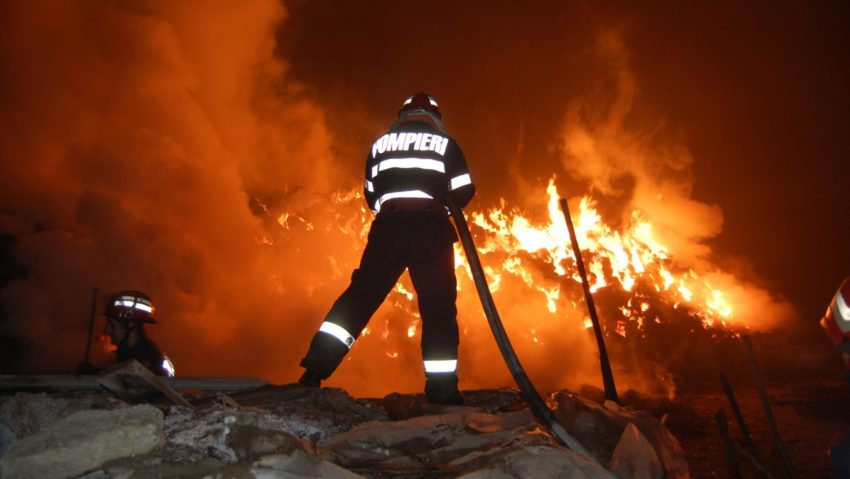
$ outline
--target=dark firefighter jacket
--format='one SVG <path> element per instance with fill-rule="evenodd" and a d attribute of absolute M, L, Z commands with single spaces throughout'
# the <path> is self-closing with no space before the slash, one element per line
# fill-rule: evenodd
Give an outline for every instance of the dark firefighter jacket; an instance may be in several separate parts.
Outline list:
<path fill-rule="evenodd" d="M 424 121 L 409 121 L 395 125 L 373 144 L 366 161 L 364 196 L 372 212 L 378 213 L 386 201 L 397 198 L 416 198 L 435 199 L 445 203 L 446 195 L 450 195 L 457 206 L 462 208 L 469 202 L 475 192 L 462 151 L 453 139 Z"/>
<path fill-rule="evenodd" d="M 164 365 L 165 357 L 156 344 L 146 336 L 142 335 L 134 345 L 130 346 L 125 343 L 118 344 L 117 355 L 117 362 L 119 363 L 133 359 L 139 362 L 157 375 L 164 376 L 169 375 Z"/>

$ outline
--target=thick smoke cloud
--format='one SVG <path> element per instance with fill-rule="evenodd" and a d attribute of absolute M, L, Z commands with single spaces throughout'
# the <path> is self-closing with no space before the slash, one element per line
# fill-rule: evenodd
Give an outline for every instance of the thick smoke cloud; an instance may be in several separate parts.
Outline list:
<path fill-rule="evenodd" d="M 719 234 L 722 229 L 722 214 L 719 207 L 698 202 L 692 198 L 693 176 L 691 154 L 679 139 L 670 137 L 663 124 L 652 124 L 649 118 L 639 126 L 627 122 L 635 110 L 637 83 L 630 61 L 630 53 L 619 32 L 609 31 L 600 35 L 595 45 L 600 61 L 610 65 L 610 71 L 589 95 L 573 103 L 567 113 L 562 137 L 563 167 L 576 178 L 587 181 L 601 197 L 614 197 L 623 208 L 623 215 L 628 216 L 636 209 L 646 214 L 663 243 L 682 260 L 702 259 L 710 252 L 704 241 Z"/>
<path fill-rule="evenodd" d="M 723 229 L 723 213 L 719 207 L 695 199 L 693 195 L 694 176 L 693 169 L 694 159 L 682 139 L 670 132 L 663 123 L 640 112 L 635 102 L 640 82 L 635 75 L 630 52 L 619 31 L 609 30 L 600 34 L 595 44 L 597 59 L 609 67 L 595 88 L 570 104 L 563 125 L 560 148 L 563 168 L 574 178 L 587 183 L 600 202 L 618 206 L 608 215 L 608 222 L 627 224 L 634 212 L 652 224 L 653 234 L 670 251 L 674 265 L 681 270 L 692 269 L 706 275 L 712 285 L 722 291 L 735 307 L 735 316 L 732 322 L 756 330 L 768 329 L 792 318 L 795 312 L 788 302 L 758 286 L 719 269 L 715 264 L 710 241 L 720 235 Z"/>
<path fill-rule="evenodd" d="M 34 347 L 11 368 L 27 371 L 71 371 L 83 355 L 91 289 L 98 286 L 103 294 L 122 289 L 139 289 L 151 295 L 159 309 L 161 324 L 148 328 L 183 374 L 245 374 L 289 379 L 310 333 L 296 323 L 317 316 L 327 302 L 320 285 L 333 274 L 327 264 L 314 264 L 322 245 L 287 249 L 260 246 L 269 231 L 251 206 L 262 202 L 315 201 L 352 184 L 338 181 L 320 111 L 292 93 L 297 87 L 286 80 L 285 65 L 274 57 L 273 31 L 285 18 L 285 10 L 275 1 L 253 1 L 238 6 L 200 2 L 63 2 L 6 3 L 3 19 L 2 55 L 7 68 L 3 72 L 2 153 L 4 163 L 0 195 L 2 230 L 15 236 L 17 260 L 27 269 L 26 279 L 11 282 L 2 289 L 6 335 L 30 338 Z M 289 271 L 301 270 L 313 264 L 311 292 Z"/>
<path fill-rule="evenodd" d="M 560 193 L 572 201 L 589 192 L 612 227 L 623 225 L 635 209 L 652 222 L 655 233 L 676 256 L 678 267 L 701 270 L 754 327 L 768 327 L 789 317 L 789 305 L 755 281 L 764 273 L 739 257 L 752 231 L 741 227 L 747 197 L 726 198 L 726 190 L 746 190 L 725 180 L 723 165 L 701 166 L 743 142 L 716 141 L 719 101 L 707 107 L 692 98 L 736 98 L 737 77 L 717 69 L 700 76 L 729 83 L 704 81 L 700 95 L 691 94 L 691 84 L 666 75 L 672 66 L 688 65 L 675 40 L 691 38 L 653 13 L 658 7 L 609 9 L 573 1 L 555 8 L 506 2 L 435 2 L 429 12 L 391 2 L 287 2 L 253 0 L 236 4 L 188 1 L 100 2 L 41 0 L 0 5 L 0 54 L 5 68 L 0 75 L 0 232 L 14 237 L 14 246 L 3 248 L 3 277 L 12 276 L 0 289 L 0 331 L 5 337 L 26 338 L 29 348 L 2 366 L 9 371 L 70 372 L 83 357 L 92 287 L 102 293 L 134 287 L 152 295 L 162 322 L 148 329 L 177 365 L 178 374 L 254 376 L 277 382 L 293 381 L 301 371 L 296 365 L 321 319 L 357 264 L 369 218 L 360 197 L 362 161 L 370 141 L 393 120 L 400 99 L 422 88 L 440 99 L 448 130 L 463 146 L 479 191 L 470 213 L 504 204 L 539 222 L 545 218 L 545 185 L 555 175 Z M 560 317 L 552 321 L 543 296 L 514 279 L 493 294 L 527 367 L 543 391 L 596 379 L 595 347 L 581 327 L 582 304 L 565 307 L 577 295 L 563 292 Z M 394 291 L 330 383 L 361 395 L 420 390 L 422 379 L 413 302 Z M 460 268 L 461 378 L 464 387 L 504 387 L 512 383 L 491 339 L 466 272 Z M 720 64 L 713 51 L 737 51 L 730 45 L 707 42 L 694 68 Z M 541 264 L 534 279 L 542 283 L 559 281 Z M 699 17 L 725 26 L 724 12 Z M 736 240 L 724 242 L 731 216 Z M 716 244 L 729 248 L 719 267 Z M 101 342 L 97 344 L 98 360 L 108 361 Z M 734 150 L 738 163 L 752 151 Z"/>

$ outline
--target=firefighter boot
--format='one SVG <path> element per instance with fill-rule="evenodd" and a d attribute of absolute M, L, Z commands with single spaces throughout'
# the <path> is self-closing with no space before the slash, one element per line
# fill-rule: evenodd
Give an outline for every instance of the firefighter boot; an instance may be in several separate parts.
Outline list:
<path fill-rule="evenodd" d="M 425 390 L 426 399 L 431 403 L 440 404 L 459 405 L 463 403 L 463 399 L 457 387 L 458 383 L 458 379 L 456 375 L 443 373 L 444 374 L 428 374 L 426 379 Z"/>
<path fill-rule="evenodd" d="M 314 335 L 309 349 L 305 357 L 301 360 L 300 365 L 306 369 L 306 370 L 299 380 L 300 384 L 310 387 L 320 387 L 321 381 L 327 379 L 336 369 L 348 351 L 348 347 L 332 336 L 323 332 L 318 332 Z"/>
<path fill-rule="evenodd" d="M 323 378 L 314 369 L 307 368 L 299 380 L 299 384 L 303 385 L 308 387 L 317 388 L 321 386 L 321 382 Z"/>

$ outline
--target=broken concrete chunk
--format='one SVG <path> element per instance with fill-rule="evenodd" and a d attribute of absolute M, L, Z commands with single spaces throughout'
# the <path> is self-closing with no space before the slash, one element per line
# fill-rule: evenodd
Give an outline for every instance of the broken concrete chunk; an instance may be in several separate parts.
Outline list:
<path fill-rule="evenodd" d="M 41 432 L 20 440 L 0 460 L 0 477 L 55 479 L 74 477 L 99 467 L 107 461 L 124 457 L 148 453 L 166 443 L 163 431 L 163 413 L 158 409 L 145 404 L 133 407 L 109 411 L 83 411 L 73 414 Z"/>
<path fill-rule="evenodd" d="M 501 444 L 537 427 L 527 410 L 497 416 L 485 413 L 467 411 L 440 415 L 417 417 L 389 424 L 385 421 L 374 421 L 359 425 L 346 432 L 338 434 L 319 442 L 317 446 L 321 456 L 346 466 L 379 462 L 396 466 L 407 466 L 437 464 L 445 464 L 478 449 L 487 449 Z"/>
<path fill-rule="evenodd" d="M 506 450 L 501 456 L 490 456 L 490 461 L 486 467 L 462 475 L 457 479 L 554 479 L 567 478 L 590 479 L 618 479 L 613 474 L 589 459 L 566 448 L 550 445 L 535 445 Z"/>
<path fill-rule="evenodd" d="M 288 433 L 266 429 L 253 425 L 236 424 L 231 427 L 227 439 L 227 443 L 239 459 L 255 457 L 275 452 L 280 453 L 290 453 L 296 450 L 303 450 L 303 445 L 298 438 Z"/>
<path fill-rule="evenodd" d="M 604 464 L 608 463 L 619 438 L 625 425 L 619 425 L 614 414 L 597 403 L 572 394 L 562 392 L 556 395 L 557 409 L 553 412 L 567 431 L 579 440 L 600 463 Z"/>
<path fill-rule="evenodd" d="M 534 424 L 534 420 L 530 410 L 525 410 L 496 415 L 483 413 L 479 414 L 470 414 L 467 419 L 467 426 L 472 430 L 483 433 L 490 433 L 516 429 L 522 427 L 529 427 Z"/>
<path fill-rule="evenodd" d="M 611 464 L 611 470 L 623 479 L 662 479 L 664 475 L 664 470 L 652 445 L 633 423 L 628 423 L 613 453 Z"/>
<path fill-rule="evenodd" d="M 7 452 L 17 440 L 15 434 L 4 424 L 0 421 L 0 457 Z"/>
<path fill-rule="evenodd" d="M 78 411 L 97 409 L 112 409 L 126 407 L 126 403 L 110 396 L 106 396 L 100 392 L 94 393 L 77 394 L 73 397 L 59 397 L 45 393 L 34 393 L 20 392 L 13 395 L 0 395 L 0 420 L 14 435 L 18 440 L 38 432 L 50 426 L 56 422 Z"/>
<path fill-rule="evenodd" d="M 364 479 L 364 477 L 334 464 L 309 455 L 301 450 L 295 450 L 288 454 L 277 454 L 264 457 L 254 463 L 251 472 L 256 479 L 286 479 L 309 478 L 338 479 Z"/>
<path fill-rule="evenodd" d="M 653 446 L 666 473 L 666 479 L 690 479 L 689 467 L 681 444 L 672 432 L 659 420 L 644 414 L 635 414 L 628 419 L 634 424 Z"/>
<path fill-rule="evenodd" d="M 641 432 L 653 447 L 669 479 L 686 479 L 690 476 L 688 465 L 679 442 L 661 421 L 645 413 L 631 410 L 610 401 L 605 401 L 604 406 L 565 391 L 555 394 L 557 405 L 555 414 L 569 432 L 580 439 L 602 463 L 608 463 L 623 431 L 631 423 Z"/>

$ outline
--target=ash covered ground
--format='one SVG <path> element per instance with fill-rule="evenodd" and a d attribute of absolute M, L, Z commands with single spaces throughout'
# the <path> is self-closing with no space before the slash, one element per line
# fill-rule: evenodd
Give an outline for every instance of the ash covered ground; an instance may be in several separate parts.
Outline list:
<path fill-rule="evenodd" d="M 784 477 L 783 465 L 770 430 L 753 373 L 739 338 L 713 339 L 717 349 L 698 367 L 680 370 L 678 390 L 673 398 L 630 390 L 620 392 L 622 407 L 604 401 L 604 392 L 592 385 L 548 395 L 549 403 L 569 432 L 585 445 L 598 465 L 562 447 L 533 416 L 516 389 L 464 391 L 464 406 L 429 405 L 421 395 L 392 393 L 382 398 L 355 398 L 339 388 L 308 389 L 295 384 L 225 392 L 183 392 L 196 409 L 169 406 L 129 405 L 105 391 L 36 393 L 7 391 L 0 396 L 0 411 L 4 456 L 29 438 L 37 438 L 78 413 L 114 413 L 148 407 L 160 414 L 151 450 L 111 458 L 78 474 L 54 477 L 304 477 L 561 477 L 581 471 L 591 477 L 634 477 L 642 473 L 656 474 L 644 477 L 733 478 L 715 416 L 723 408 L 733 440 L 744 442 L 718 378 L 720 373 L 727 375 L 762 463 L 774 477 Z M 829 351 L 811 347 L 823 338 L 790 330 L 784 334 L 755 335 L 750 338 L 784 447 L 799 478 L 831 477 L 829 451 L 850 429 L 850 391 L 839 359 Z M 758 471 L 742 454 L 735 455 L 742 477 L 758 477 Z M 79 437 L 81 442 L 98 440 L 82 433 L 98 429 L 87 425 Z M 640 433 L 636 441 L 628 435 L 630 422 Z M 50 457 L 59 457 L 54 446 L 42 446 Z M 115 418 L 88 418 L 108 425 Z M 118 424 L 133 424 L 133 420 L 124 418 Z M 142 434 L 134 443 L 146 444 Z"/>

